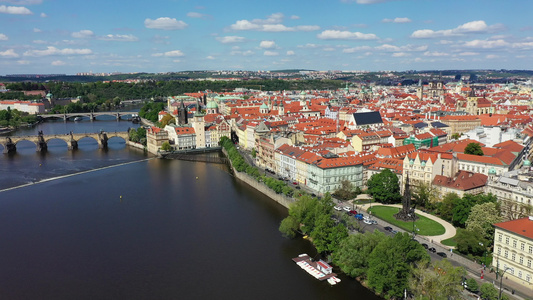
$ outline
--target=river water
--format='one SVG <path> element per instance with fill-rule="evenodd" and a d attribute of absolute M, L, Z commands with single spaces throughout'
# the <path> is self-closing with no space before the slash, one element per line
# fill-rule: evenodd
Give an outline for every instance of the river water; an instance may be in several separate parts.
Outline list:
<path fill-rule="evenodd" d="M 301 253 L 317 254 L 314 248 L 304 239 L 286 240 L 278 231 L 279 222 L 288 214 L 286 209 L 233 177 L 225 165 L 158 159 L 126 146 L 121 139 L 113 138 L 107 150 L 98 149 L 96 142 L 90 139 L 80 141 L 78 151 L 68 151 L 65 142 L 50 143 L 47 153 L 35 153 L 35 146 L 28 142 L 17 145 L 17 153 L 0 156 L 0 259 L 0 299 L 350 299 L 379 299 L 355 281 L 341 275 L 342 283 L 332 287 L 326 282 L 320 282 L 298 267 L 291 259 Z M 107 120 L 92 122 L 53 122 L 13 133 L 17 135 L 36 134 L 40 129 L 45 133 L 115 131 L 123 131 L 132 126 L 130 122 Z"/>

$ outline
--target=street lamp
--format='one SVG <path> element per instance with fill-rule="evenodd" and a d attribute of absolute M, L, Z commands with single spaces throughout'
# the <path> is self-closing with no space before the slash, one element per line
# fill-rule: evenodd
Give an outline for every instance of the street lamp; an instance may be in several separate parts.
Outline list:
<path fill-rule="evenodd" d="M 499 294 L 498 299 L 499 300 L 501 299 L 502 291 L 502 282 L 504 275 L 507 270 L 509 270 L 513 271 L 513 268 L 511 267 L 505 267 L 501 275 L 500 280 Z"/>

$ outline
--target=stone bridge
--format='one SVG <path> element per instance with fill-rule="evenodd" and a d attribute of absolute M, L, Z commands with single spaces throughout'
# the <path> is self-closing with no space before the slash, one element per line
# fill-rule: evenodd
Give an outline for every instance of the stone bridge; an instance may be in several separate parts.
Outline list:
<path fill-rule="evenodd" d="M 110 138 L 119 137 L 127 141 L 129 140 L 129 130 L 125 132 L 107 132 L 103 131 L 96 133 L 75 133 L 61 134 L 45 135 L 41 133 L 35 136 L 16 136 L 0 137 L 0 143 L 3 147 L 3 153 L 15 152 L 17 143 L 24 140 L 32 142 L 36 145 L 36 149 L 38 152 L 47 150 L 47 143 L 53 139 L 59 139 L 65 141 L 69 150 L 78 149 L 78 141 L 84 138 L 94 138 L 98 143 L 99 148 L 107 148 L 107 143 Z"/>
<path fill-rule="evenodd" d="M 98 116 L 108 115 L 109 116 L 114 116 L 118 120 L 125 116 L 133 116 L 138 114 L 138 112 L 89 112 L 85 113 L 74 113 L 46 114 L 42 114 L 36 115 L 44 119 L 62 119 L 66 121 L 70 119 L 73 119 L 77 117 L 87 117 L 92 121 Z"/>

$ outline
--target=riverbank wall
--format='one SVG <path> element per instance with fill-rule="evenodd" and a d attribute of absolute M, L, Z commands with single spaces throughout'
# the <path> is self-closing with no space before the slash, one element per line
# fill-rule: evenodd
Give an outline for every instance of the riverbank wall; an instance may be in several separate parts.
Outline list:
<path fill-rule="evenodd" d="M 143 150 L 145 150 L 145 146 L 139 143 L 137 143 L 130 141 L 126 141 L 126 145 L 130 146 L 131 147 Z"/>
<path fill-rule="evenodd" d="M 247 184 L 270 198 L 281 205 L 288 209 L 290 204 L 296 201 L 294 198 L 285 196 L 284 194 L 278 194 L 271 189 L 263 183 L 258 181 L 244 172 L 239 172 L 235 170 L 229 158 L 225 149 L 221 150 L 228 159 L 229 163 L 235 177 L 239 180 Z"/>

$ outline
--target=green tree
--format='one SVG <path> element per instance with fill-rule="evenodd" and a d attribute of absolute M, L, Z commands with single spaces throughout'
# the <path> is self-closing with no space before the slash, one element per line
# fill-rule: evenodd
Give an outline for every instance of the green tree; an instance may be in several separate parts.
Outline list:
<path fill-rule="evenodd" d="M 256 158 L 257 153 L 255 148 L 253 149 L 252 150 L 251 154 L 253 158 Z"/>
<path fill-rule="evenodd" d="M 432 185 L 424 182 L 419 182 L 413 189 L 412 198 L 416 204 L 425 208 L 432 210 L 434 205 L 439 197 L 439 193 L 437 189 Z"/>
<path fill-rule="evenodd" d="M 385 234 L 377 230 L 376 229 L 373 233 L 369 232 L 362 234 L 351 235 L 341 241 L 337 250 L 332 254 L 333 262 L 338 266 L 348 275 L 355 278 L 365 278 L 368 271 L 369 263 L 369 256 L 378 244 L 388 238 Z"/>
<path fill-rule="evenodd" d="M 421 299 L 440 300 L 455 299 L 460 296 L 462 289 L 462 279 L 466 274 L 464 267 L 455 267 L 446 259 L 432 263 L 429 267 L 424 266 L 421 264 L 412 270 L 409 282 L 410 289 L 414 295 L 416 299 Z"/>
<path fill-rule="evenodd" d="M 478 143 L 472 142 L 474 143 L 470 143 L 465 147 L 464 152 L 464 154 L 469 154 L 474 155 L 483 156 L 484 154 L 482 150 L 481 145 Z"/>
<path fill-rule="evenodd" d="M 477 293 L 479 290 L 479 286 L 476 280 L 472 278 L 468 278 L 466 281 L 466 289 L 474 293 Z"/>
<path fill-rule="evenodd" d="M 292 216 L 288 216 L 282 220 L 279 229 L 283 236 L 290 238 L 294 238 L 297 235 L 299 226 L 299 222 Z"/>
<path fill-rule="evenodd" d="M 490 202 L 497 203 L 497 196 L 490 194 L 480 194 L 474 195 L 470 194 L 466 194 L 460 199 L 455 199 L 454 206 L 452 210 L 453 215 L 452 222 L 455 226 L 464 227 L 467 220 L 470 214 L 471 210 L 475 205 Z"/>
<path fill-rule="evenodd" d="M 353 184 L 348 180 L 342 180 L 341 183 L 341 187 L 334 192 L 333 195 L 337 198 L 345 201 L 353 198 L 356 196 Z"/>
<path fill-rule="evenodd" d="M 481 256 L 484 254 L 489 243 L 489 241 L 483 238 L 479 232 L 474 232 L 467 230 L 459 230 L 456 235 L 455 240 L 457 243 L 457 251 L 464 254 L 470 254 L 474 256 Z"/>
<path fill-rule="evenodd" d="M 492 284 L 488 283 L 483 283 L 480 287 L 480 296 L 485 300 L 498 300 L 499 293 L 498 289 L 493 286 Z M 508 295 L 502 294 L 502 298 L 500 299 L 508 299 Z"/>
<path fill-rule="evenodd" d="M 399 181 L 397 175 L 388 169 L 385 169 L 379 173 L 373 174 L 367 183 L 369 193 L 376 201 L 388 204 L 391 203 L 399 203 L 401 200 Z"/>
<path fill-rule="evenodd" d="M 169 142 L 163 142 L 163 144 L 161 146 L 161 150 L 166 151 L 171 151 L 172 149 L 172 148 Z"/>
<path fill-rule="evenodd" d="M 455 193 L 447 193 L 442 200 L 442 201 L 436 204 L 438 215 L 439 213 L 440 217 L 448 221 L 452 221 L 453 217 L 453 213 L 454 203 L 455 203 L 461 200 L 461 198 Z"/>
<path fill-rule="evenodd" d="M 378 244 L 369 256 L 368 286 L 375 290 L 378 294 L 385 296 L 387 298 L 399 298 L 403 296 L 404 290 L 408 288 L 408 279 L 412 268 L 414 264 L 427 263 L 430 259 L 429 255 L 421 245 L 412 239 L 410 235 L 406 233 L 398 233 L 393 238 L 387 239 Z"/>
<path fill-rule="evenodd" d="M 466 229 L 472 232 L 476 232 L 480 233 L 483 238 L 487 240 L 493 240 L 494 230 L 493 224 L 498 223 L 503 221 L 503 219 L 500 215 L 500 212 L 495 202 L 488 202 L 486 203 L 478 204 L 472 207 L 471 211 L 468 218 L 465 223 Z"/>

